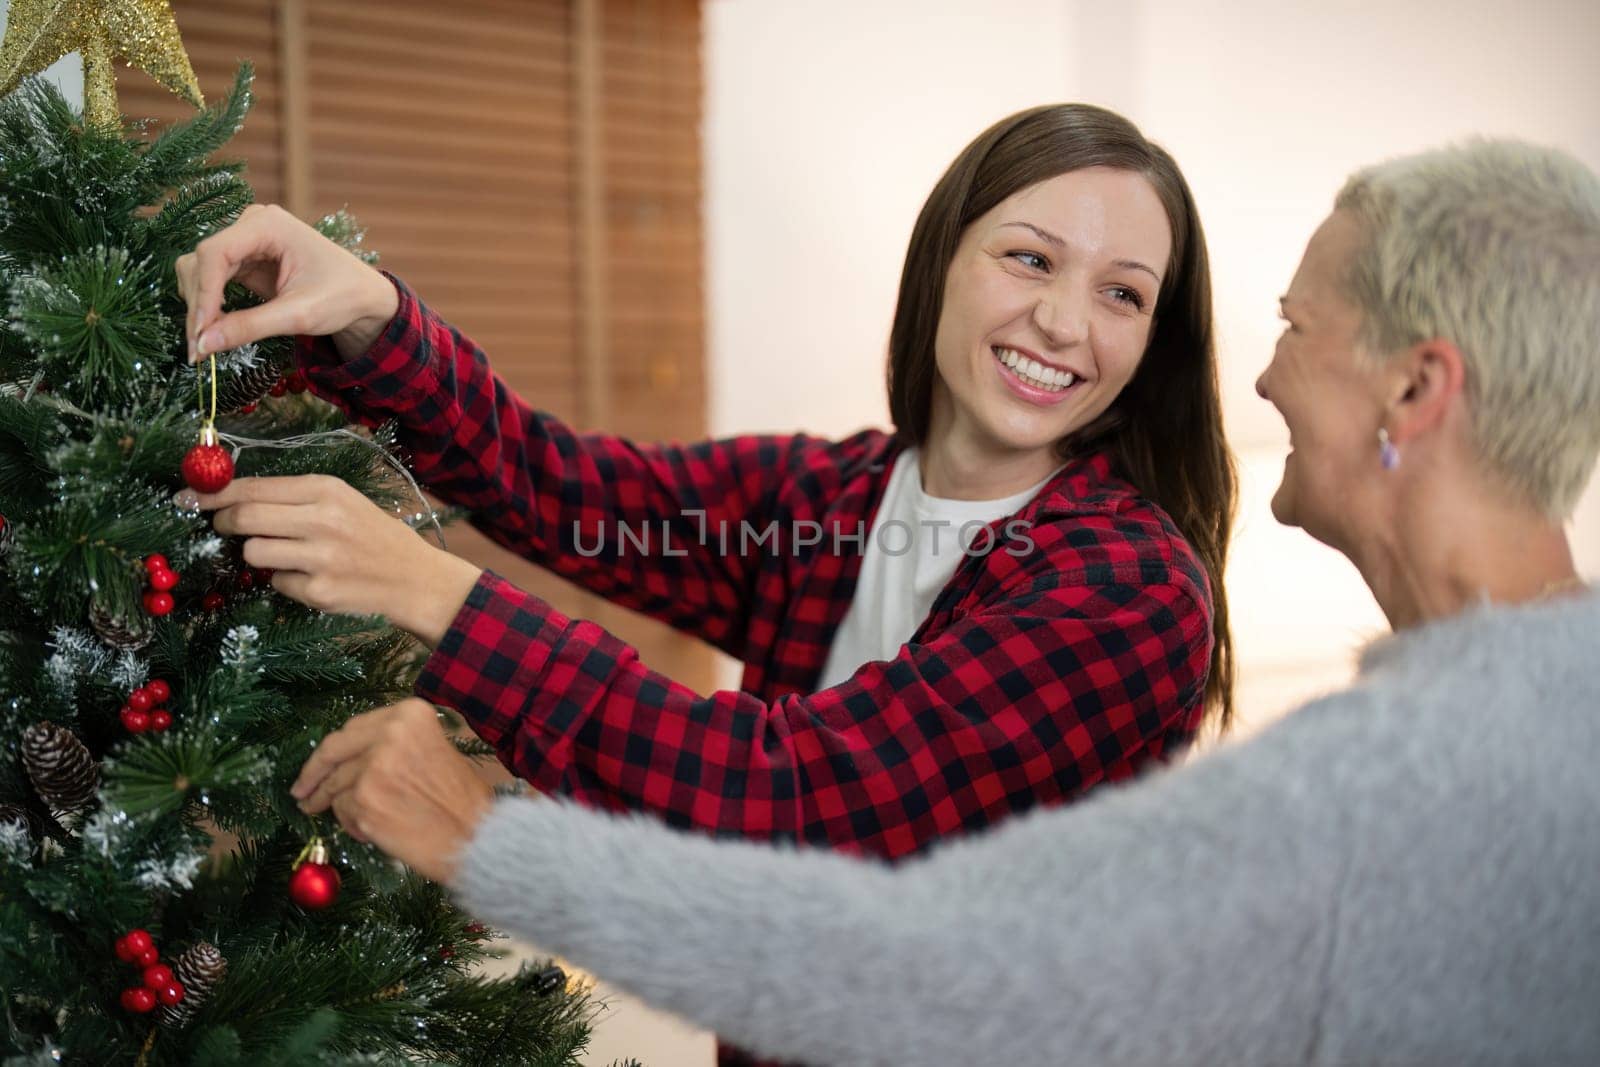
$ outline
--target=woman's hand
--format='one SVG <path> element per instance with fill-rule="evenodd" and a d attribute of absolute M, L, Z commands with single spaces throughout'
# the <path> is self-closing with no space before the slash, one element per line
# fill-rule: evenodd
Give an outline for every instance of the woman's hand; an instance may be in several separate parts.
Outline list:
<path fill-rule="evenodd" d="M 388 514 L 341 479 L 324 475 L 236 479 L 217 494 L 201 494 L 201 509 L 214 510 L 213 527 L 220 534 L 245 537 L 242 554 L 247 565 L 272 569 L 272 586 L 286 596 L 323 611 L 352 614 L 380 614 L 435 648 L 482 572 L 477 566 L 432 546 L 398 518 Z"/>
<path fill-rule="evenodd" d="M 304 812 L 314 814 L 331 808 L 341 824 L 356 840 L 369 841 L 431 880 L 444 884 L 451 882 L 459 856 L 494 803 L 493 788 L 478 776 L 471 762 L 450 743 L 431 704 L 414 697 L 352 718 L 343 728 L 325 737 L 290 790 Z"/>
<path fill-rule="evenodd" d="M 278 206 L 250 205 L 235 223 L 200 242 L 194 251 L 175 261 L 180 293 L 188 304 L 187 327 L 191 363 L 212 353 L 277 335 L 330 335 L 345 360 L 362 355 L 380 335 L 398 308 L 398 292 L 386 277 Z M 225 286 L 233 278 L 267 301 L 259 306 L 221 314 Z"/>

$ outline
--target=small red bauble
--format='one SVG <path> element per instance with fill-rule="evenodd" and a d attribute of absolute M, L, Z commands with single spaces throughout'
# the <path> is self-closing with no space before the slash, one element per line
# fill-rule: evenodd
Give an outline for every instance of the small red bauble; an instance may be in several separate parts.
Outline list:
<path fill-rule="evenodd" d="M 285 381 L 287 389 L 290 393 L 297 394 L 303 393 L 308 389 L 308 384 L 303 374 L 296 370 L 292 370 L 286 374 Z"/>
<path fill-rule="evenodd" d="M 439 957 L 441 961 L 448 961 L 454 958 L 456 954 L 454 947 L 449 945 L 443 945 L 439 951 Z"/>
<path fill-rule="evenodd" d="M 174 600 L 169 593 L 158 591 L 147 591 L 143 597 L 144 607 L 149 614 L 156 616 L 164 616 L 170 613 L 174 607 Z"/>
<path fill-rule="evenodd" d="M 172 726 L 173 718 L 168 710 L 157 708 L 150 713 L 149 722 L 150 729 L 157 732 L 164 732 Z"/>
<path fill-rule="evenodd" d="M 273 397 L 283 397 L 288 391 L 287 381 L 281 378 L 269 389 L 269 395 Z"/>
<path fill-rule="evenodd" d="M 160 679 L 152 679 L 144 688 L 155 704 L 165 704 L 171 697 L 171 690 L 168 683 Z"/>
<path fill-rule="evenodd" d="M 165 570 L 170 569 L 169 561 L 164 555 L 157 553 L 145 557 L 144 562 L 145 569 L 149 572 L 153 573 L 159 570 Z"/>
<path fill-rule="evenodd" d="M 126 937 L 116 939 L 114 950 L 117 958 L 123 962 L 128 963 L 132 963 L 136 957 L 136 953 L 129 945 Z"/>
<path fill-rule="evenodd" d="M 237 589 L 243 592 L 248 592 L 255 586 L 255 579 L 253 573 L 248 569 L 240 571 L 236 577 L 236 585 Z"/>
<path fill-rule="evenodd" d="M 258 402 L 250 402 L 239 409 L 239 414 L 250 414 L 256 411 L 258 407 Z"/>
<path fill-rule="evenodd" d="M 303 854 L 305 858 L 294 869 L 289 881 L 289 895 L 296 904 L 308 910 L 319 910 L 332 905 L 338 898 L 341 882 L 339 871 L 328 862 L 329 856 L 325 845 L 319 837 L 311 842 Z"/>
<path fill-rule="evenodd" d="M 150 572 L 148 581 L 151 588 L 161 592 L 169 591 L 179 583 L 180 575 L 172 570 L 163 568 Z"/>
<path fill-rule="evenodd" d="M 147 688 L 141 688 L 133 692 L 128 698 L 127 704 L 135 710 L 142 712 L 147 712 L 157 703 Z"/>
<path fill-rule="evenodd" d="M 143 1014 L 153 1010 L 157 1002 L 157 994 L 149 989 L 139 987 L 124 990 L 120 997 L 122 1007 L 129 1012 Z"/>
<path fill-rule="evenodd" d="M 157 991 L 175 982 L 175 977 L 170 967 L 159 963 L 145 969 L 142 977 L 143 985 L 153 991 Z"/>
<path fill-rule="evenodd" d="M 207 612 L 214 613 L 221 610 L 225 604 L 225 598 L 220 592 L 212 591 L 205 594 L 202 599 L 202 608 Z"/>
<path fill-rule="evenodd" d="M 151 726 L 151 716 L 147 713 L 129 706 L 122 709 L 119 718 L 124 728 L 131 733 L 138 734 L 147 731 Z"/>
<path fill-rule="evenodd" d="M 159 962 L 159 952 L 153 946 L 151 948 L 139 954 L 133 962 L 142 969 L 147 968 Z"/>
<path fill-rule="evenodd" d="M 232 480 L 234 473 L 234 465 L 231 455 L 220 444 L 215 429 L 209 426 L 202 429 L 199 442 L 191 448 L 182 461 L 181 470 L 185 481 L 192 489 L 202 493 L 215 493 L 226 487 Z"/>
<path fill-rule="evenodd" d="M 144 929 L 135 929 L 124 936 L 121 943 L 125 944 L 129 952 L 127 962 L 131 962 L 145 952 L 155 948 L 152 937 Z"/>
<path fill-rule="evenodd" d="M 183 1000 L 186 992 L 181 983 L 174 981 L 156 991 L 161 1004 L 170 1007 L 175 1006 Z"/>
<path fill-rule="evenodd" d="M 253 568 L 255 585 L 264 587 L 270 585 L 271 580 L 274 572 L 269 568 Z"/>

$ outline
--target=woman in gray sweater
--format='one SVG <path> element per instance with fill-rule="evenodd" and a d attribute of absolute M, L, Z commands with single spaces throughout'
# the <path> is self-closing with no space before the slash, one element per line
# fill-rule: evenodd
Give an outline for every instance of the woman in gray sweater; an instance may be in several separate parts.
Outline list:
<path fill-rule="evenodd" d="M 1356 564 L 1397 632 L 1366 649 L 1352 687 L 1308 705 L 1256 738 L 1059 810 L 1038 813 L 894 868 L 829 854 L 715 841 L 545 800 L 492 799 L 444 740 L 430 707 L 411 701 L 361 717 L 323 743 L 294 790 L 309 811 L 332 807 L 346 827 L 454 887 L 471 909 L 659 1004 L 763 1054 L 816 1064 L 1600 1062 L 1600 597 L 1580 586 L 1563 529 L 1600 452 L 1600 179 L 1565 154 L 1510 142 L 1480 142 L 1380 164 L 1354 175 L 1313 239 L 1282 303 L 1286 328 L 1258 390 L 1284 414 L 1293 442 L 1273 513 L 1342 551 Z"/>

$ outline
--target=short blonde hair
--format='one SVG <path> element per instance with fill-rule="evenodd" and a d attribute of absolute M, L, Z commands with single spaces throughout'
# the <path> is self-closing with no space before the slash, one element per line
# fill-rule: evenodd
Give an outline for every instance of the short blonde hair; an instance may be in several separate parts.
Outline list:
<path fill-rule="evenodd" d="M 1552 519 L 1569 518 L 1592 473 L 1600 447 L 1600 177 L 1566 152 L 1510 140 L 1479 140 L 1380 163 L 1353 173 L 1336 199 L 1336 209 L 1352 213 L 1364 230 L 1363 246 L 1352 258 L 1347 279 L 1348 293 L 1365 317 L 1365 343 L 1374 354 L 1390 354 L 1429 338 L 1443 338 L 1458 346 L 1466 363 L 1468 408 L 1473 442 L 1486 466 Z"/>

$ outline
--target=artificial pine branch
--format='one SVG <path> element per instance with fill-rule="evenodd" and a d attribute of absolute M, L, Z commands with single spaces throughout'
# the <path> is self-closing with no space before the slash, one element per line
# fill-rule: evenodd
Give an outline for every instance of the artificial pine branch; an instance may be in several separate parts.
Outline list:
<path fill-rule="evenodd" d="M 233 86 L 220 107 L 200 111 L 192 119 L 172 124 L 144 148 L 134 172 L 147 201 L 155 199 L 170 189 L 218 174 L 219 168 L 201 161 L 225 146 L 240 128 L 253 102 L 253 65 L 243 62 L 237 72 Z"/>
<path fill-rule="evenodd" d="M 99 407 L 126 401 L 160 383 L 164 376 L 164 361 L 153 357 L 172 343 L 171 327 L 161 310 L 161 290 L 155 265 L 148 259 L 135 259 L 124 248 L 94 245 L 13 281 L 10 314 L 12 325 L 38 348 L 42 370 L 62 396 L 83 407 Z"/>

